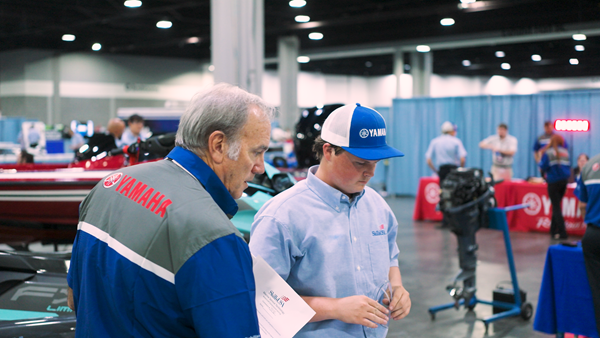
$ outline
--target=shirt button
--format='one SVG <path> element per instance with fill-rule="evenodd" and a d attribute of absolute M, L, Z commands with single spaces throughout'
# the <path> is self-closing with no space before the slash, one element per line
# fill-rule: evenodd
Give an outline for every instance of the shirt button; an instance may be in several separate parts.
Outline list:
<path fill-rule="evenodd" d="M 353 241 L 356 242 L 357 240 L 357 238 L 355 237 L 353 237 Z"/>
<path fill-rule="evenodd" d="M 361 270 L 361 267 L 359 266 L 358 265 L 356 269 L 359 271 Z"/>
<path fill-rule="evenodd" d="M 336 207 L 336 210 L 339 211 L 340 210 L 339 207 Z"/>

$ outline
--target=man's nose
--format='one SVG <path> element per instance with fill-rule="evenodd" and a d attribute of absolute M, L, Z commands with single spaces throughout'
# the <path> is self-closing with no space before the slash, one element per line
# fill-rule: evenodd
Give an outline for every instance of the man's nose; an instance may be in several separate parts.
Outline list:
<path fill-rule="evenodd" d="M 251 171 L 254 174 L 261 174 L 265 172 L 264 158 L 264 154 L 260 156 L 256 162 L 255 162 Z"/>

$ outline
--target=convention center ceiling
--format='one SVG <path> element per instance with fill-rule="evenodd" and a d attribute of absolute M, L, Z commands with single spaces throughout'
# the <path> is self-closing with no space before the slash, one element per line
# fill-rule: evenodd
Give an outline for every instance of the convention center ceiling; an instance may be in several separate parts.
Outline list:
<path fill-rule="evenodd" d="M 265 54 L 268 69 L 276 69 L 277 42 L 279 37 L 294 35 L 300 39 L 300 54 L 310 58 L 309 62 L 301 64 L 301 70 L 335 74 L 374 76 L 393 74 L 394 50 L 403 52 L 406 70 L 410 69 L 410 53 L 419 45 L 430 46 L 433 57 L 433 72 L 442 75 L 527 77 L 536 78 L 600 76 L 600 1 L 592 0 L 385 0 L 264 0 Z M 202 60 L 210 60 L 210 1 L 206 0 L 94 0 L 0 0 L 0 52 L 23 48 L 51 49 L 61 53 L 86 51 L 92 53 L 171 57 Z M 158 21 L 163 21 L 170 28 L 157 28 Z M 71 34 L 73 41 L 63 41 L 64 34 Z M 321 39 L 315 39 L 311 33 L 321 33 Z"/>

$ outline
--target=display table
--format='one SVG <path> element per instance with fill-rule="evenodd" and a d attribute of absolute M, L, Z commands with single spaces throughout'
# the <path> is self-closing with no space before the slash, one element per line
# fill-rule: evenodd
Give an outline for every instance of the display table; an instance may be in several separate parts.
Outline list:
<path fill-rule="evenodd" d="M 507 214 L 509 229 L 513 231 L 526 231 L 549 232 L 551 220 L 552 210 L 546 183 L 534 184 L 519 180 L 503 182 L 495 186 L 495 196 L 499 207 L 528 203 L 530 208 L 519 210 Z M 422 177 L 419 183 L 413 216 L 413 220 L 423 220 L 440 221 L 443 214 L 435 209 L 439 201 L 439 179 L 435 177 Z M 579 203 L 573 192 L 574 187 L 568 187 L 562 203 L 563 216 L 568 234 L 583 236 L 586 227 L 580 214 Z"/>
<path fill-rule="evenodd" d="M 435 210 L 440 198 L 439 195 L 440 190 L 439 183 L 439 178 L 435 177 L 422 177 L 419 182 L 419 183 L 413 216 L 413 220 L 419 220 L 442 221 L 442 213 Z"/>
<path fill-rule="evenodd" d="M 534 326 L 535 330 L 550 334 L 554 334 L 558 332 L 566 332 L 595 338 L 599 338 L 596 327 L 591 292 L 584 263 L 583 253 L 581 247 L 569 247 L 561 245 L 554 245 L 549 247 L 544 270 L 535 317 Z"/>
<path fill-rule="evenodd" d="M 511 231 L 526 231 L 549 232 L 550 228 L 552 213 L 552 206 L 547 191 L 547 185 L 544 183 L 535 184 L 526 182 L 521 180 L 514 180 L 507 182 L 503 182 L 495 186 L 497 203 L 501 207 L 526 203 L 531 206 L 526 209 L 518 210 L 507 215 L 509 226 Z M 574 187 L 568 187 L 562 202 L 562 211 L 565 222 L 566 229 L 568 234 L 582 236 L 585 232 L 586 227 L 583 222 L 580 212 L 578 199 L 574 196 Z"/>

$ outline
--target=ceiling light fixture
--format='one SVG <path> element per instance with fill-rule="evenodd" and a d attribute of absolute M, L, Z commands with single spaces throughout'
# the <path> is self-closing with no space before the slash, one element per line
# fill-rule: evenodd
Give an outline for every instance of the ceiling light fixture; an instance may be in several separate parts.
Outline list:
<path fill-rule="evenodd" d="M 142 5 L 142 1 L 136 0 L 128 0 L 124 2 L 124 6 L 130 8 L 137 8 L 141 6 Z"/>
<path fill-rule="evenodd" d="M 471 61 L 469 60 L 463 60 L 462 63 L 463 66 L 467 67 L 471 66 Z"/>
<path fill-rule="evenodd" d="M 451 18 L 445 18 L 441 20 L 440 23 L 443 26 L 451 26 L 455 24 L 455 20 Z"/>
<path fill-rule="evenodd" d="M 313 32 L 308 35 L 309 39 L 314 40 L 319 40 L 323 39 L 323 34 L 319 32 Z"/>
<path fill-rule="evenodd" d="M 505 70 L 509 70 L 511 69 L 511 65 L 508 63 L 502 63 L 501 66 L 502 69 Z"/>
<path fill-rule="evenodd" d="M 200 38 L 198 37 L 191 37 L 186 40 L 186 43 L 191 44 L 196 44 L 200 42 Z"/>
<path fill-rule="evenodd" d="M 306 1 L 304 0 L 292 0 L 289 2 L 289 6 L 295 8 L 300 8 L 305 6 L 306 5 Z"/>
<path fill-rule="evenodd" d="M 461 0 L 461 3 L 466 4 L 468 4 L 476 2 L 476 0 Z"/>
<path fill-rule="evenodd" d="M 426 45 L 418 45 L 416 48 L 417 51 L 423 53 L 429 52 L 431 50 L 430 46 Z"/>
<path fill-rule="evenodd" d="M 576 58 L 571 58 L 569 61 L 570 64 L 573 65 L 577 65 L 579 64 L 579 60 Z"/>
<path fill-rule="evenodd" d="M 74 36 L 76 35 L 70 34 L 65 34 L 62 36 L 62 40 L 64 41 L 68 41 L 69 42 L 74 41 L 76 37 Z"/>
<path fill-rule="evenodd" d="M 542 60 L 542 57 L 541 56 L 537 54 L 533 54 L 531 57 L 532 60 L 536 62 L 538 62 Z"/>
<path fill-rule="evenodd" d="M 505 53 L 502 51 L 497 51 L 496 50 L 495 55 L 497 58 L 501 58 L 505 57 Z"/>
<path fill-rule="evenodd" d="M 306 15 L 298 15 L 295 17 L 295 21 L 301 23 L 305 23 L 310 21 L 310 17 Z"/>
<path fill-rule="evenodd" d="M 298 56 L 297 58 L 297 62 L 300 63 L 308 63 L 310 60 L 311 59 L 307 56 Z"/>
<path fill-rule="evenodd" d="M 167 20 L 162 20 L 156 23 L 156 27 L 163 29 L 167 29 L 172 27 L 172 22 Z"/>
<path fill-rule="evenodd" d="M 100 43 L 94 43 L 91 48 L 93 51 L 97 51 L 101 50 L 102 46 Z"/>
<path fill-rule="evenodd" d="M 582 45 L 577 45 L 574 47 L 576 51 L 581 51 L 579 52 L 585 51 L 585 47 Z"/>
<path fill-rule="evenodd" d="M 215 66 L 213 65 L 209 65 L 208 70 L 209 72 L 213 72 L 215 70 Z"/>
<path fill-rule="evenodd" d="M 579 41 L 583 41 L 587 39 L 586 35 L 584 34 L 573 34 L 572 36 L 573 40 Z"/>

